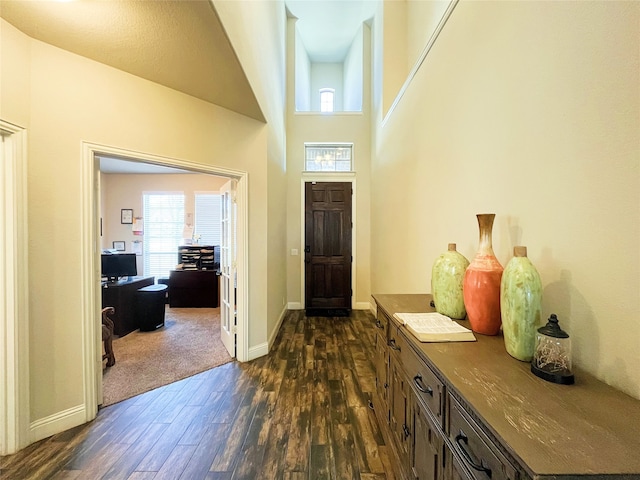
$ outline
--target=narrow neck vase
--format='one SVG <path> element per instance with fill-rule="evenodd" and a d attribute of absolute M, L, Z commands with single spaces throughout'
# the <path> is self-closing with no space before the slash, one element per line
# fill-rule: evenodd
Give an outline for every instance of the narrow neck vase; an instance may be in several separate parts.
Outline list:
<path fill-rule="evenodd" d="M 492 231 L 495 214 L 477 214 L 479 230 L 479 245 L 476 255 L 465 272 L 463 290 L 464 302 L 471 328 L 474 332 L 487 335 L 496 335 L 500 332 L 501 323 L 500 300 L 500 286 L 503 268 L 495 256 L 492 246 Z"/>

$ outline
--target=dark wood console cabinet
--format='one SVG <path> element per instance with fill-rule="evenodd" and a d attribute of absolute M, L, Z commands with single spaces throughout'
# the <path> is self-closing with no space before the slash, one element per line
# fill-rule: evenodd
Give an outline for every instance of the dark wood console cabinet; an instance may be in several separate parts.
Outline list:
<path fill-rule="evenodd" d="M 139 289 L 148 286 L 153 285 L 155 281 L 155 277 L 131 277 L 131 279 L 121 280 L 111 283 L 106 283 L 102 285 L 102 307 L 112 306 L 115 310 L 112 316 L 114 324 L 114 333 L 118 336 L 123 336 L 140 327 L 136 317 L 136 294 Z"/>
<path fill-rule="evenodd" d="M 502 335 L 493 337 L 476 334 L 477 342 L 421 343 L 393 319 L 394 313 L 432 311 L 429 295 L 373 295 L 377 308 L 375 350 L 376 385 L 373 406 L 385 440 L 391 447 L 398 478 L 428 480 L 484 480 L 575 479 L 585 477 L 593 480 L 640 479 L 640 401 L 614 389 L 584 372 L 576 371 L 576 384 L 568 386 L 552 384 L 530 374 L 530 364 L 513 359 L 506 352 Z"/>
<path fill-rule="evenodd" d="M 219 293 L 219 281 L 217 271 L 209 270 L 171 270 L 169 280 L 169 304 L 171 308 L 178 307 L 210 307 L 214 308 L 219 306 L 218 291 Z"/>

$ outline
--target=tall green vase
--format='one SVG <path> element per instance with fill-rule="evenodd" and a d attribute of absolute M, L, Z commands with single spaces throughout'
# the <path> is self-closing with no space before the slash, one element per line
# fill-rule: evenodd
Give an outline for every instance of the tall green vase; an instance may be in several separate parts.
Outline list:
<path fill-rule="evenodd" d="M 431 288 L 436 311 L 451 318 L 458 319 L 463 319 L 466 315 L 466 311 L 463 296 L 463 281 L 466 269 L 470 263 L 463 255 L 456 251 L 456 243 L 449 243 L 447 251 L 438 256 L 432 267 Z"/>
<path fill-rule="evenodd" d="M 527 249 L 523 246 L 516 246 L 514 250 L 514 257 L 510 260 L 505 268 L 501 281 L 501 311 L 504 340 L 507 352 L 513 357 L 522 361 L 532 361 L 535 347 L 536 330 L 540 323 L 541 313 L 542 286 L 540 277 L 538 272 L 527 256 Z"/>

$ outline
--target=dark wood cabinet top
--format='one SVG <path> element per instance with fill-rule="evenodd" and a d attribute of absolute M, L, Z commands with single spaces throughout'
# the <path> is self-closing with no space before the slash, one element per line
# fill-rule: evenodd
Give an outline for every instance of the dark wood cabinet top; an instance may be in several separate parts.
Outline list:
<path fill-rule="evenodd" d="M 530 364 L 516 360 L 506 352 L 502 335 L 488 336 L 476 334 L 477 342 L 421 343 L 405 330 L 413 347 L 443 380 L 449 390 L 505 449 L 532 477 L 585 476 L 616 478 L 640 478 L 640 401 L 611 387 L 578 369 L 574 369 L 576 381 L 574 385 L 557 385 L 534 376 L 530 371 Z M 393 313 L 434 311 L 429 304 L 432 296 L 416 294 L 373 295 L 378 307 L 393 320 Z M 468 322 L 460 321 L 462 325 L 469 327 Z"/>

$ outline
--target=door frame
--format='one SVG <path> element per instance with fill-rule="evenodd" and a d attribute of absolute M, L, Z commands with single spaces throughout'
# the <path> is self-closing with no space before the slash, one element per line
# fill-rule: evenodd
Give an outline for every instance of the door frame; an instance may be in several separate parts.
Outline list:
<path fill-rule="evenodd" d="M 0 240 L 0 276 L 3 286 L 0 290 L 0 305 L 5 305 L 0 313 L 0 352 L 5 352 L 0 358 L 0 455 L 13 454 L 30 443 L 29 359 L 29 319 L 28 310 L 27 193 L 27 134 L 25 128 L 0 120 L 0 129 L 3 139 L 0 144 L 2 159 L 0 163 L 0 223 L 2 227 L 2 240 Z"/>
<path fill-rule="evenodd" d="M 82 141 L 82 190 L 81 194 L 82 208 L 80 221 L 81 227 L 81 268 L 82 288 L 80 302 L 85 320 L 83 324 L 83 385 L 86 421 L 92 420 L 97 414 L 98 404 L 101 399 L 102 368 L 101 353 L 101 334 L 98 324 L 101 309 L 100 272 L 100 251 L 99 218 L 100 186 L 99 155 L 114 156 L 129 160 L 182 169 L 193 172 L 233 178 L 237 180 L 237 208 L 238 214 L 236 227 L 237 243 L 237 270 L 238 274 L 237 297 L 237 335 L 236 358 L 240 361 L 248 361 L 248 236 L 248 172 L 206 165 Z"/>
<path fill-rule="evenodd" d="M 305 184 L 310 182 L 327 183 L 338 182 L 347 183 L 351 183 L 353 193 L 351 205 L 352 231 L 352 240 L 351 249 L 353 260 L 351 263 L 351 286 L 352 290 L 351 303 L 352 309 L 357 309 L 357 304 L 354 299 L 357 298 L 356 283 L 356 278 L 357 250 L 356 252 L 357 228 L 356 201 L 357 197 L 356 178 L 354 172 L 334 173 L 326 173 L 315 172 L 311 173 L 303 173 L 301 179 L 301 206 L 300 210 L 301 220 L 300 260 L 301 277 L 300 294 L 300 304 L 303 311 L 306 307 L 305 284 L 305 265 L 304 261 L 305 257 L 304 253 L 305 237 Z"/>

